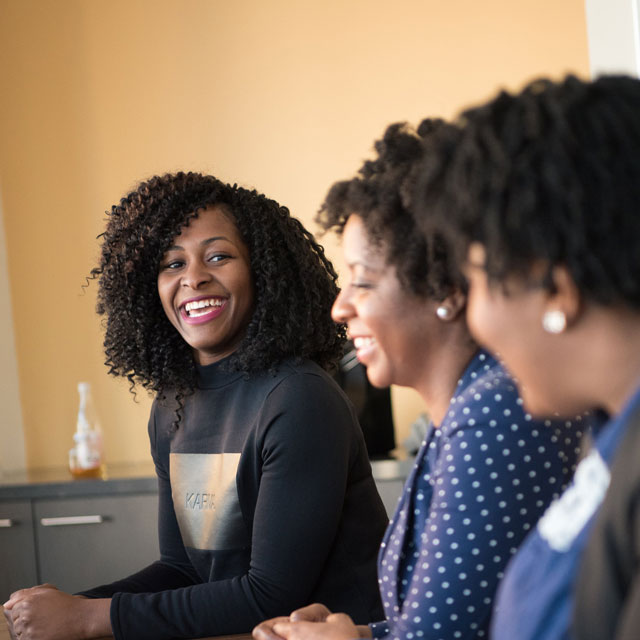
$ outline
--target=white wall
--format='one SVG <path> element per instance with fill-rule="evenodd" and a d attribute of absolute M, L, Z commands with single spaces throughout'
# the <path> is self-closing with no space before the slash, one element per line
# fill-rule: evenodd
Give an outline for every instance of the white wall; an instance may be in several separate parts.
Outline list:
<path fill-rule="evenodd" d="M 590 68 L 592 77 L 607 73 L 624 73 L 640 77 L 640 39 L 639 0 L 585 0 L 589 50 Z"/>
<path fill-rule="evenodd" d="M 25 468 L 25 454 L 22 415 L 19 394 L 18 374 L 14 336 L 11 299 L 9 285 L 8 264 L 1 201 L 0 202 L 0 363 L 0 405 L 1 409 L 0 420 L 0 476 L 4 473 Z M 24 283 L 32 289 L 35 296 L 39 293 L 37 283 Z"/>

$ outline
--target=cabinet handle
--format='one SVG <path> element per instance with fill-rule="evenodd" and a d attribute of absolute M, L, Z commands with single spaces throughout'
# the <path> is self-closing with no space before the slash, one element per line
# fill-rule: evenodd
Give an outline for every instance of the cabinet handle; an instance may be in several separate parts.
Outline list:
<path fill-rule="evenodd" d="M 11 519 L 0 519 L 0 528 L 10 528 L 12 527 L 17 523 Z"/>
<path fill-rule="evenodd" d="M 89 515 L 85 516 L 77 516 L 59 517 L 41 518 L 40 522 L 42 526 L 46 527 L 57 526 L 82 525 L 85 524 L 99 524 L 104 521 L 102 516 L 98 515 Z"/>

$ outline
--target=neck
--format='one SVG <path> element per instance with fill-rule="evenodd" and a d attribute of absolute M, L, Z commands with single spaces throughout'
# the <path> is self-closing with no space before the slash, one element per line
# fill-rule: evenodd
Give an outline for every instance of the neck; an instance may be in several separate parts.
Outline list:
<path fill-rule="evenodd" d="M 590 342 L 584 342 L 590 346 L 585 350 L 584 365 L 588 367 L 584 375 L 586 388 L 595 401 L 592 405 L 604 408 L 609 414 L 614 415 L 622 410 L 640 383 L 640 313 L 624 310 L 596 309 L 590 313 L 593 317 Z"/>
<path fill-rule="evenodd" d="M 461 321 L 450 324 L 448 331 L 444 332 L 443 339 L 438 349 L 427 355 L 428 364 L 424 367 L 418 380 L 414 387 L 425 402 L 430 418 L 435 425 L 439 425 L 443 419 L 449 406 L 458 382 L 464 371 L 479 348 L 473 341 L 467 329 L 465 321 Z"/>

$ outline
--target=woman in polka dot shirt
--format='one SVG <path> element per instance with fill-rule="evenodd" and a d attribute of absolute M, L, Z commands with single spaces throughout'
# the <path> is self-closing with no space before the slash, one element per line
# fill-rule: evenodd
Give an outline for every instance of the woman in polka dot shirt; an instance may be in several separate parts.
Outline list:
<path fill-rule="evenodd" d="M 387 619 L 369 626 L 356 627 L 345 614 L 333 615 L 319 603 L 293 613 L 290 617 L 265 621 L 253 631 L 256 640 L 297 639 L 342 640 L 357 637 L 442 640 L 486 638 L 494 595 L 507 562 L 551 500 L 559 494 L 571 476 L 582 432 L 580 424 L 537 422 L 524 412 L 514 383 L 498 361 L 474 344 L 465 322 L 466 290 L 462 276 L 452 268 L 440 238 L 420 235 L 402 198 L 411 189 L 412 171 L 431 135 L 451 127 L 440 121 L 424 121 L 416 133 L 405 125 L 391 125 L 376 146 L 379 157 L 364 164 L 356 178 L 332 186 L 318 218 L 325 229 L 336 228 L 341 234 L 349 276 L 333 307 L 334 320 L 345 323 L 370 380 L 376 387 L 394 384 L 413 387 L 421 394 L 429 410 L 431 423 L 381 547 L 379 558 L 379 587 Z"/>

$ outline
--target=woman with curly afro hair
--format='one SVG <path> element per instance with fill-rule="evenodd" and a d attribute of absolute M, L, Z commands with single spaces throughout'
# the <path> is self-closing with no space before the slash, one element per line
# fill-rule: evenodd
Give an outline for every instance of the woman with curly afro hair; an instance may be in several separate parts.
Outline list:
<path fill-rule="evenodd" d="M 333 306 L 334 320 L 345 323 L 372 385 L 381 386 L 395 384 L 412 387 L 421 394 L 432 420 L 384 539 L 379 556 L 378 576 L 385 617 L 358 629 L 347 615 L 330 615 L 331 607 L 315 604 L 293 613 L 290 620 L 269 620 L 253 631 L 257 640 L 349 640 L 356 637 L 445 639 L 486 638 L 495 591 L 507 561 L 551 500 L 569 480 L 579 433 L 571 422 L 542 424 L 524 413 L 513 381 L 498 361 L 473 341 L 465 320 L 466 284 L 438 234 L 421 234 L 411 213 L 411 197 L 416 173 L 424 154 L 429 154 L 434 136 L 456 133 L 456 127 L 438 120 L 425 120 L 416 130 L 404 124 L 391 125 L 376 144 L 377 158 L 364 163 L 356 177 L 332 186 L 318 216 L 322 227 L 340 232 L 349 279 Z M 537 432 L 537 439 L 522 439 L 524 430 Z M 550 482 L 537 476 L 540 469 L 545 469 Z"/>
<path fill-rule="evenodd" d="M 470 285 L 468 320 L 478 340 L 499 352 L 521 386 L 524 405 L 533 415 L 568 415 L 596 406 L 612 417 L 593 437 L 593 446 L 577 468 L 572 485 L 546 512 L 509 567 L 500 588 L 491 636 L 497 640 L 605 640 L 636 640 L 640 632 L 640 79 L 622 76 L 603 76 L 588 82 L 570 75 L 560 81 L 537 80 L 515 93 L 503 91 L 488 102 L 463 113 L 460 134 L 443 137 L 423 172 L 416 211 L 423 227 L 445 233 L 465 263 Z"/>
<path fill-rule="evenodd" d="M 102 242 L 101 264 L 91 273 L 99 280 L 98 312 L 106 317 L 105 352 L 110 373 L 146 387 L 156 395 L 149 424 L 151 447 L 159 481 L 159 516 L 160 560 L 126 579 L 85 592 L 78 599 L 46 587 L 20 591 L 8 602 L 10 623 L 17 634 L 31 632 L 39 638 L 86 638 L 112 635 L 119 639 L 154 640 L 197 637 L 246 632 L 266 616 L 279 615 L 312 601 L 326 598 L 364 623 L 381 614 L 374 561 L 388 519 L 373 480 L 363 437 L 350 403 L 326 370 L 341 356 L 345 328 L 333 324 L 329 310 L 337 293 L 336 274 L 320 246 L 287 209 L 258 193 L 196 173 L 180 173 L 150 178 L 112 208 Z"/>

